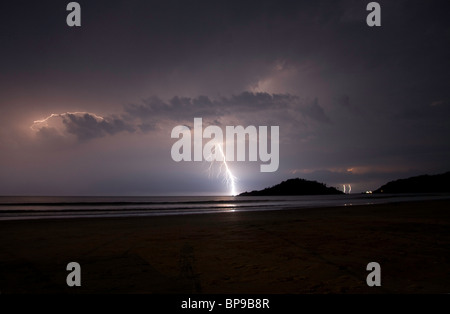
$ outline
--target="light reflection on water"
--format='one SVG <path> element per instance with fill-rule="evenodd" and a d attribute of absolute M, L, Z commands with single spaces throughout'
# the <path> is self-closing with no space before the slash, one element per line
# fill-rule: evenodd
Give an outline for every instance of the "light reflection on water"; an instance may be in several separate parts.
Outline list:
<path fill-rule="evenodd" d="M 253 197 L 249 196 L 241 197 L 222 196 L 218 197 L 138 197 L 0 197 L 0 220 L 34 219 L 53 218 L 96 217 L 157 216 L 214 213 L 224 213 L 246 211 L 261 211 L 274 210 L 345 206 L 368 205 L 384 203 L 442 199 L 450 199 L 450 194 L 424 194 L 418 195 L 408 194 L 398 195 L 376 194 L 348 194 L 346 195 L 309 196 L 265 196 Z"/>

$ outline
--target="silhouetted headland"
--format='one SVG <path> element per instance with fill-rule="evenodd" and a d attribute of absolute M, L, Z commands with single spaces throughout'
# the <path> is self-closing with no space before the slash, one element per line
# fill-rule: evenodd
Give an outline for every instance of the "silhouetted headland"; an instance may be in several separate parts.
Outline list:
<path fill-rule="evenodd" d="M 433 175 L 424 175 L 412 177 L 405 179 L 401 179 L 389 182 L 373 192 L 374 193 L 450 193 L 450 172 L 447 172 L 443 174 Z"/>
<path fill-rule="evenodd" d="M 304 179 L 296 178 L 294 179 L 290 179 L 279 184 L 262 190 L 242 193 L 238 196 L 274 196 L 281 195 L 279 196 L 294 195 L 321 195 L 340 194 L 344 193 L 332 187 L 328 187 L 324 184 L 316 181 L 309 181 Z"/>

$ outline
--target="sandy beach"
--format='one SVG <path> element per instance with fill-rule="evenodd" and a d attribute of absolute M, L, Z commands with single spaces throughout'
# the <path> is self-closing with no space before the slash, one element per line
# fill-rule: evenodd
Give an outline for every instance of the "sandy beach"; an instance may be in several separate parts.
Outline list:
<path fill-rule="evenodd" d="M 428 201 L 389 204 L 258 212 L 236 212 L 217 214 L 132 218 L 108 218 L 0 221 L 0 293 L 247 293 L 291 294 L 328 293 L 450 293 L 450 201 Z M 66 264 L 77 261 L 81 266 L 81 287 L 67 287 L 66 282 Z M 368 287 L 366 282 L 368 262 L 378 262 L 381 266 L 381 287 Z"/>

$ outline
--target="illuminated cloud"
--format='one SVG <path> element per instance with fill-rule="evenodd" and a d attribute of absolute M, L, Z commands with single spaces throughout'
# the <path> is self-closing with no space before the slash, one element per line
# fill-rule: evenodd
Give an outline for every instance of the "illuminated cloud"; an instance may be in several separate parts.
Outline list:
<path fill-rule="evenodd" d="M 106 135 L 113 135 L 117 133 L 126 131 L 131 133 L 135 132 L 135 128 L 131 125 L 127 124 L 123 119 L 114 116 L 104 117 L 92 113 L 84 112 L 65 112 L 67 113 L 53 114 L 43 119 L 34 121 L 30 128 L 42 137 L 47 138 L 52 138 L 56 136 L 63 136 L 72 135 L 81 141 L 105 136 Z"/>
<path fill-rule="evenodd" d="M 296 125 L 301 121 L 307 119 L 320 123 L 331 123 L 325 111 L 318 103 L 317 99 L 311 102 L 306 101 L 295 95 L 287 94 L 277 94 L 244 92 L 239 94 L 226 97 L 220 97 L 213 99 L 206 96 L 200 96 L 192 98 L 175 96 L 166 102 L 157 97 L 152 97 L 145 100 L 140 104 L 125 105 L 123 111 L 120 115 L 109 115 L 105 117 L 90 112 L 76 112 L 54 113 L 45 118 L 33 122 L 30 128 L 42 137 L 67 136 L 74 135 L 78 140 L 83 141 L 123 132 L 134 133 L 138 131 L 145 133 L 158 130 L 162 126 L 167 125 L 168 120 L 174 123 L 191 123 L 194 117 L 200 117 L 220 125 L 221 123 L 217 118 L 227 118 L 236 121 L 247 121 L 251 124 L 255 124 L 255 117 L 270 117 L 275 125 Z"/>

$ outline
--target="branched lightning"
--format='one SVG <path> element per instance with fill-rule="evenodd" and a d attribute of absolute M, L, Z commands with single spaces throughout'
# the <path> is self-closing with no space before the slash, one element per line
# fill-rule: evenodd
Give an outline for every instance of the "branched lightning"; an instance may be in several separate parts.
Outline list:
<path fill-rule="evenodd" d="M 230 189 L 230 194 L 233 196 L 237 195 L 236 188 L 236 183 L 237 179 L 233 174 L 230 169 L 226 161 L 225 155 L 223 152 L 222 148 L 222 144 L 219 144 L 214 146 L 214 151 L 217 146 L 219 151 L 221 158 L 222 156 L 222 160 L 217 176 L 218 176 L 222 175 L 225 182 L 229 187 Z M 213 170 L 213 165 L 215 161 L 215 160 L 211 155 L 205 160 L 209 160 L 211 162 L 209 168 L 209 173 L 211 176 L 211 174 Z"/>
<path fill-rule="evenodd" d="M 64 112 L 66 113 L 57 114 L 53 113 L 44 119 L 38 120 L 33 121 L 33 123 L 30 127 L 33 131 L 37 131 L 38 130 L 40 126 L 48 126 L 48 124 L 49 120 L 56 117 L 60 117 L 61 118 L 70 115 L 84 115 L 86 114 L 92 116 L 97 119 L 100 120 L 104 120 L 104 118 L 95 114 L 87 112 Z"/>

